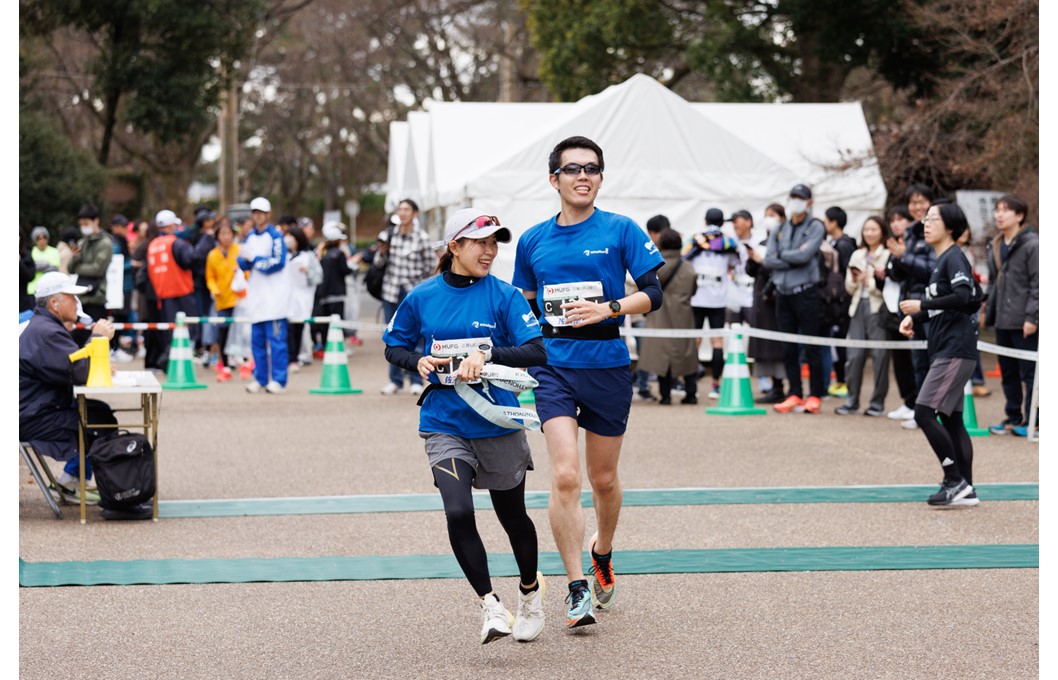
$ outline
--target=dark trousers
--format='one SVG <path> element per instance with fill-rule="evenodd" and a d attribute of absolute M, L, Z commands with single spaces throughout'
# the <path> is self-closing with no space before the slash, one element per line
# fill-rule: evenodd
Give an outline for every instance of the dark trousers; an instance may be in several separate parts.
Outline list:
<path fill-rule="evenodd" d="M 929 371 L 929 357 L 928 350 L 923 349 L 921 350 L 911 350 L 911 357 L 916 389 L 921 389 L 923 383 Z M 916 320 L 913 325 L 914 335 L 913 339 L 918 340 L 925 340 L 928 336 L 928 330 L 922 322 Z"/>
<path fill-rule="evenodd" d="M 890 356 L 893 368 L 893 372 L 898 388 L 901 399 L 907 408 L 914 409 L 918 391 L 912 359 L 911 349 L 891 350 Z M 897 331 L 889 331 L 887 339 L 893 341 L 906 339 Z"/>
<path fill-rule="evenodd" d="M 821 309 L 822 305 L 817 288 L 813 287 L 799 293 L 791 295 L 777 294 L 776 299 L 776 313 L 780 332 L 798 334 L 808 336 L 819 336 Z M 784 363 L 790 387 L 788 394 L 803 397 L 800 365 L 799 360 L 801 345 L 789 342 L 783 342 Z M 810 372 L 810 395 L 821 399 L 824 393 L 824 382 L 822 356 L 819 345 L 804 345 L 804 351 Z"/>
<path fill-rule="evenodd" d="M 288 323 L 287 341 L 288 355 L 288 360 L 291 364 L 299 362 L 297 358 L 299 354 L 303 338 L 305 323 Z"/>
<path fill-rule="evenodd" d="M 1006 417 L 1019 423 L 1028 421 L 1036 362 L 999 355 L 998 359 L 1002 376 L 1002 385 L 1006 401 L 1005 408 Z M 996 328 L 996 345 L 1013 349 L 1032 351 L 1038 351 L 1038 332 L 1025 339 L 1022 329 L 1002 329 Z M 1021 391 L 1024 383 L 1024 392 Z"/>

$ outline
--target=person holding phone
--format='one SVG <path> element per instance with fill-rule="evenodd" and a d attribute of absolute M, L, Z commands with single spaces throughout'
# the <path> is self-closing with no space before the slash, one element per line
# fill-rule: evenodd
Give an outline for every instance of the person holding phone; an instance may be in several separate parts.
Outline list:
<path fill-rule="evenodd" d="M 873 216 L 866 219 L 861 232 L 860 246 L 851 256 L 845 278 L 845 287 L 850 297 L 848 338 L 854 340 L 885 341 L 887 336 L 882 317 L 884 304 L 882 293 L 884 277 L 879 281 L 878 270 L 886 265 L 889 254 L 884 245 L 889 233 L 883 217 Z M 874 385 L 869 406 L 863 414 L 874 417 L 885 415 L 884 404 L 888 391 L 889 353 L 887 349 L 870 349 L 853 347 L 849 348 L 846 369 L 848 394 L 845 403 L 834 410 L 839 416 L 859 413 L 859 402 L 866 359 L 871 356 L 874 370 Z"/>

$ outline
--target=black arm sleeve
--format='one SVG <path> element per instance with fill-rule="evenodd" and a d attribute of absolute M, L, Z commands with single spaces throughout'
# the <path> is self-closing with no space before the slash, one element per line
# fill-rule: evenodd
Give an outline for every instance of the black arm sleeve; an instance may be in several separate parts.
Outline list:
<path fill-rule="evenodd" d="M 650 311 L 655 311 L 661 307 L 663 294 L 657 274 L 657 269 L 653 269 L 635 280 L 636 285 L 640 292 L 644 292 L 649 297 L 651 304 Z"/>
<path fill-rule="evenodd" d="M 541 318 L 541 311 L 538 303 L 538 299 L 535 297 L 527 300 L 531 309 L 535 316 L 539 319 Z"/>
<path fill-rule="evenodd" d="M 494 347 L 492 361 L 498 364 L 517 367 L 525 367 L 543 365 L 547 365 L 547 354 L 542 338 L 535 338 L 518 347 Z M 398 346 L 386 346 L 385 351 L 385 358 L 390 363 L 404 369 L 417 372 L 417 364 L 424 354 Z"/>
<path fill-rule="evenodd" d="M 386 346 L 385 351 L 385 357 L 388 362 L 401 368 L 418 373 L 417 362 L 425 355 L 403 347 L 393 346 Z"/>
<path fill-rule="evenodd" d="M 944 296 L 927 300 L 923 298 L 921 305 L 922 310 L 944 310 L 948 309 L 961 310 L 965 309 L 969 302 L 972 294 L 972 290 L 971 286 L 961 285 L 954 289 L 952 293 Z"/>
<path fill-rule="evenodd" d="M 520 346 L 514 347 L 494 347 L 492 351 L 492 361 L 497 364 L 515 367 L 523 367 L 547 365 L 547 352 L 542 338 L 535 338 Z"/>

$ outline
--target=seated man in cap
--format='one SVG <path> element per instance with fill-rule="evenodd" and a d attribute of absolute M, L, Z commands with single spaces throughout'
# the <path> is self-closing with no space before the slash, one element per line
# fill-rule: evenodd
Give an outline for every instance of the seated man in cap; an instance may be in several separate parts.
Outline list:
<path fill-rule="evenodd" d="M 19 338 L 19 440 L 31 443 L 38 452 L 67 463 L 53 490 L 53 494 L 78 502 L 77 490 L 79 477 L 78 440 L 79 418 L 73 395 L 73 386 L 86 384 L 90 363 L 86 358 L 71 363 L 68 355 L 80 349 L 69 330 L 79 321 L 92 320 L 79 315 L 80 304 L 76 296 L 85 293 L 88 289 L 75 285 L 70 277 L 59 272 L 48 272 L 37 281 L 34 313 Z M 92 423 L 116 423 L 111 408 L 101 401 L 88 400 L 88 421 Z M 114 330 L 110 321 L 102 318 L 91 327 L 92 335 L 113 338 Z M 85 430 L 85 444 L 88 449 L 100 433 L 93 430 Z M 98 502 L 98 493 L 86 493 L 86 502 Z M 91 470 L 86 461 L 85 478 L 91 478 Z"/>

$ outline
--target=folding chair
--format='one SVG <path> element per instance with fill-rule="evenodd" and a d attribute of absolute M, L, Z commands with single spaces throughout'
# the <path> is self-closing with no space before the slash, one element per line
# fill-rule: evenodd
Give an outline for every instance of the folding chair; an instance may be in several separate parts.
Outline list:
<path fill-rule="evenodd" d="M 62 513 L 48 486 L 45 482 L 41 473 L 42 469 L 53 487 L 58 486 L 52 472 L 40 453 L 28 442 L 20 442 L 19 447 L 21 456 L 57 519 L 62 519 Z M 63 504 L 67 503 L 60 494 Z"/>

